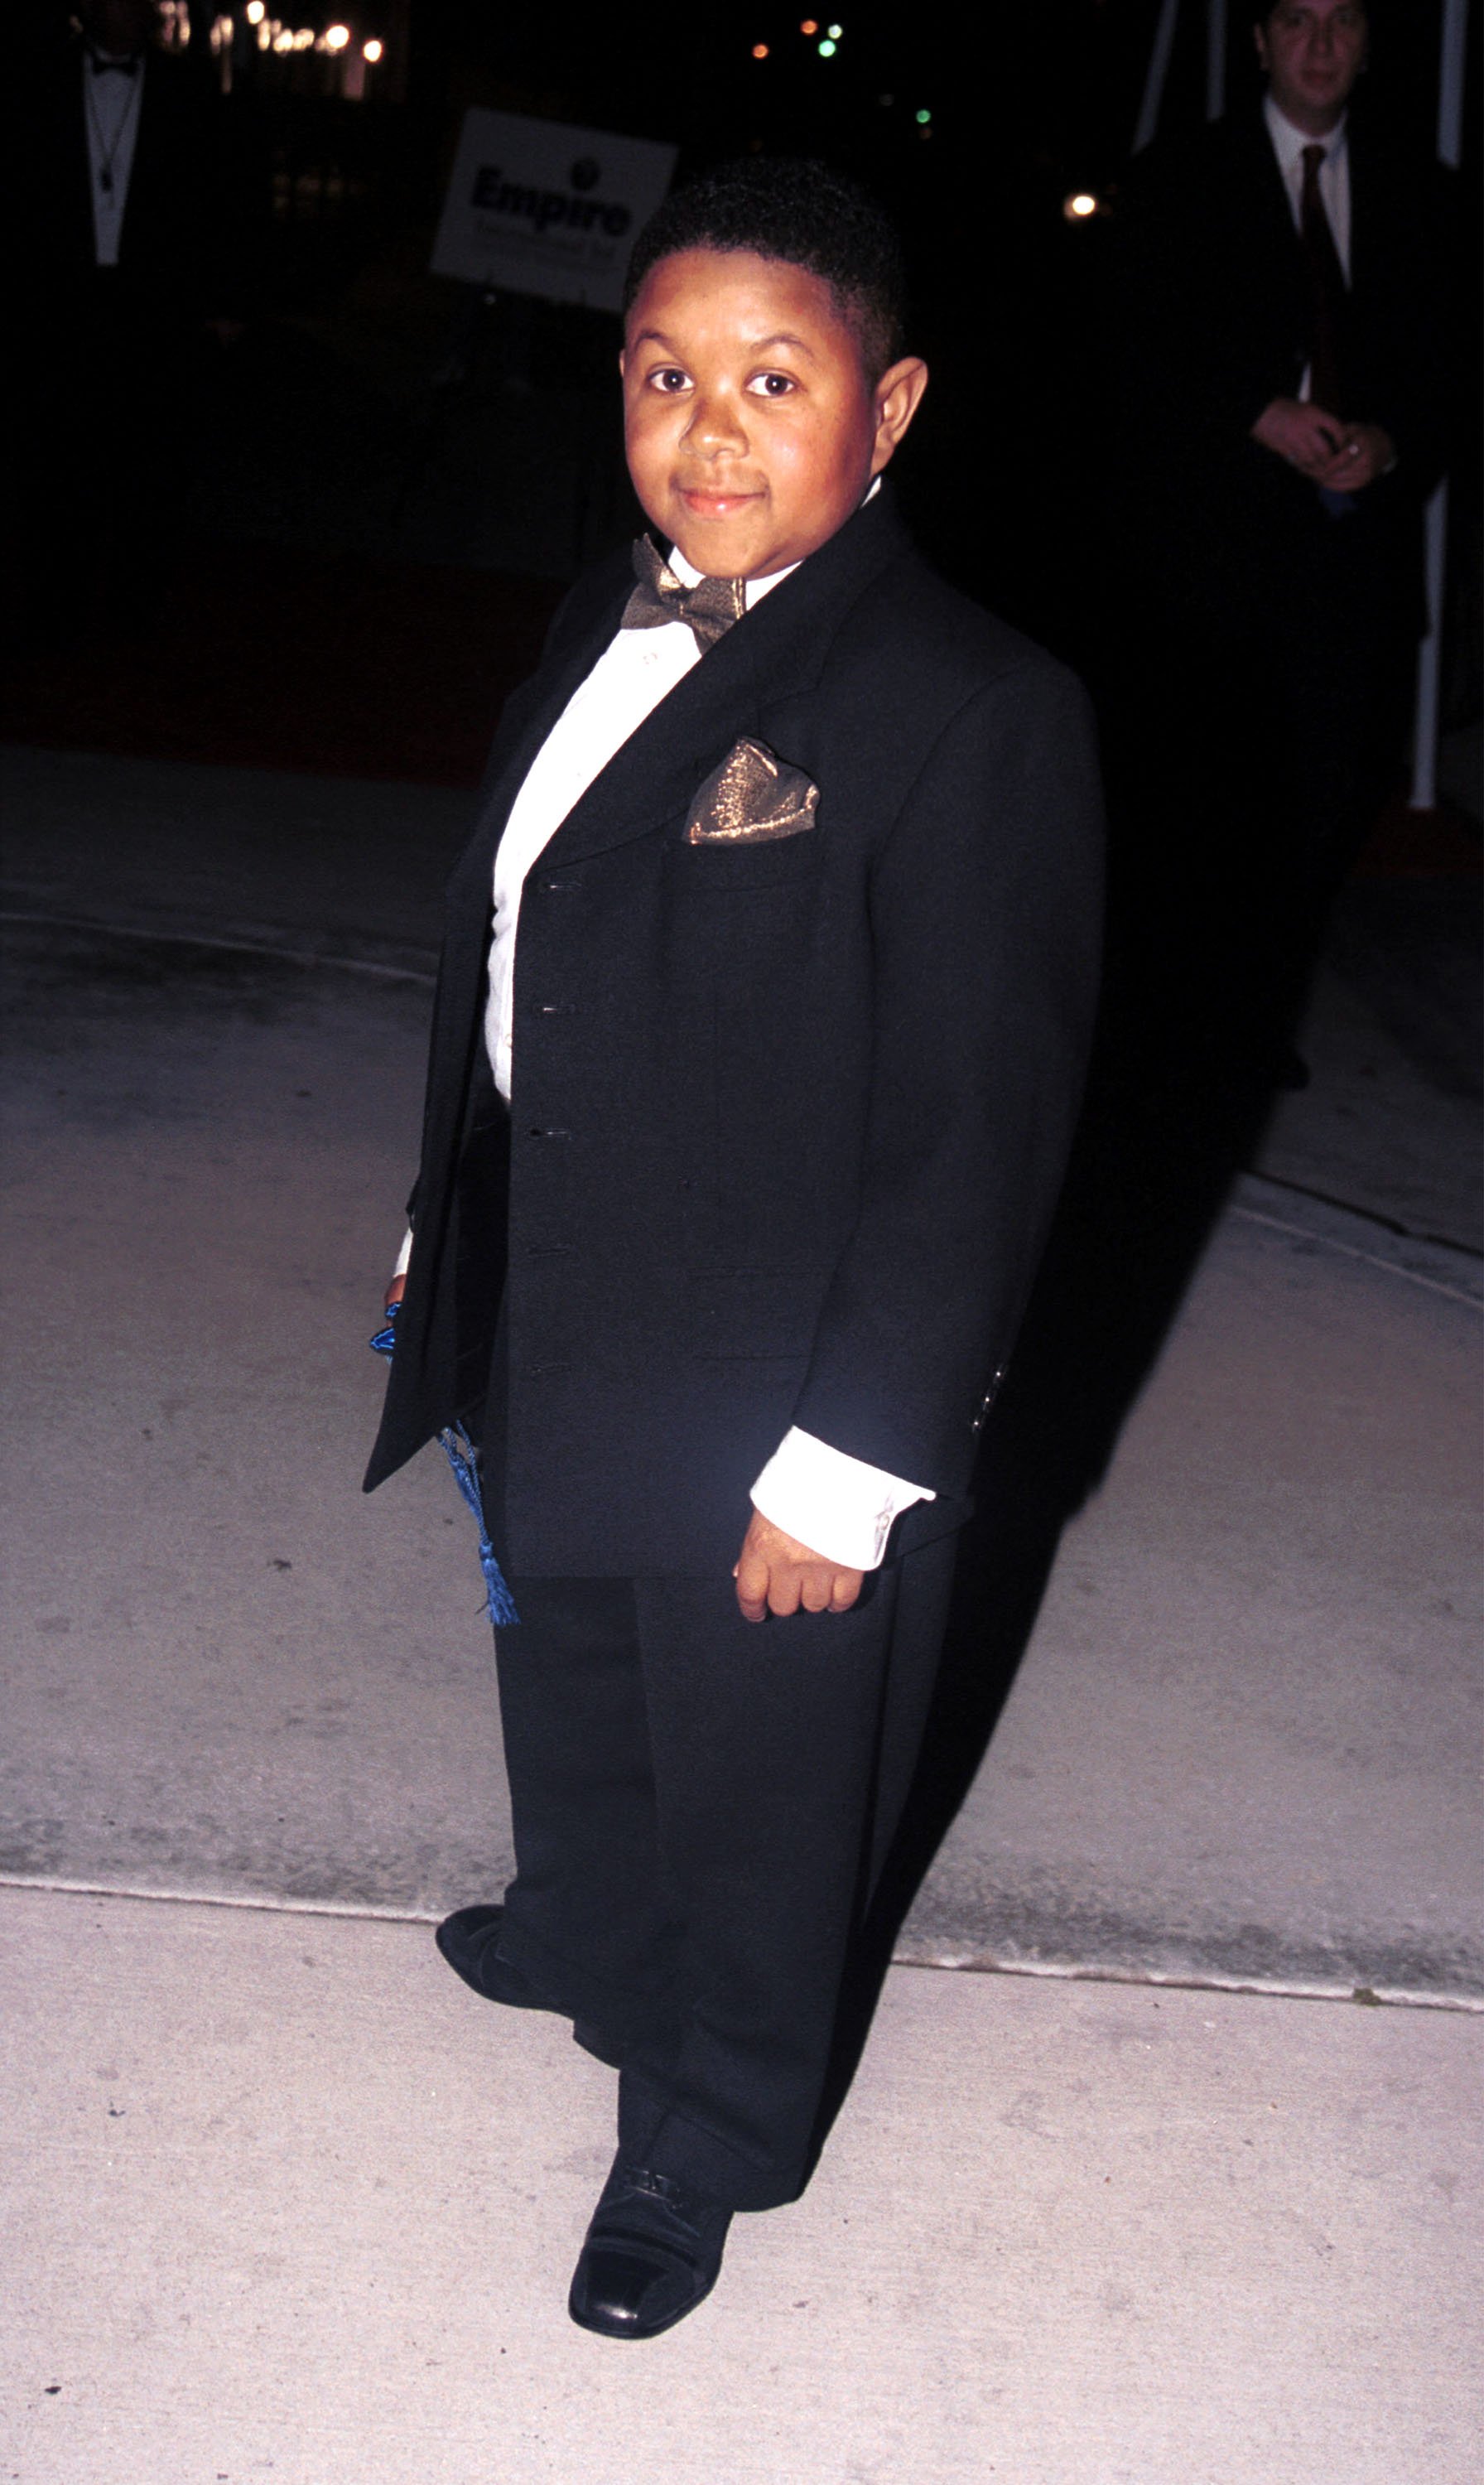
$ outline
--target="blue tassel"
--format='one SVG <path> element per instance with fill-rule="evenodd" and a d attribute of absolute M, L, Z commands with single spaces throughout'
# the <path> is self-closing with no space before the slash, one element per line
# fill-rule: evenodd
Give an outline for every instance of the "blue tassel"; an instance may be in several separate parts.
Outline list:
<path fill-rule="evenodd" d="M 487 1610 L 492 1625 L 504 1627 L 519 1623 L 519 1615 L 486 1531 L 477 1468 L 477 1453 L 461 1425 L 445 1428 L 438 1436 L 446 1456 L 460 1492 L 474 1518 L 479 1531 L 479 1557 L 487 1587 Z"/>
<path fill-rule="evenodd" d="M 495 1627 L 508 1627 L 519 1624 L 519 1614 L 489 1538 L 484 1517 L 475 1448 L 461 1425 L 444 1428 L 438 1435 L 460 1493 L 474 1519 L 479 1533 L 479 1558 L 486 1587 L 486 1611 Z M 388 1325 L 369 1340 L 371 1350 L 391 1359 L 394 1349 L 397 1304 L 388 1305 Z"/>

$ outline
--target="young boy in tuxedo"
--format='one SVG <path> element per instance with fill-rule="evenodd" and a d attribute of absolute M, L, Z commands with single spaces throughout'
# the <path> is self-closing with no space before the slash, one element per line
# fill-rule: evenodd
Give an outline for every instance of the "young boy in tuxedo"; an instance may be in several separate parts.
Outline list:
<path fill-rule="evenodd" d="M 1100 816 L 1084 698 L 1058 665 L 937 580 L 915 555 L 879 479 L 916 414 L 929 375 L 902 347 L 900 258 L 871 203 L 819 166 L 748 161 L 668 201 L 634 248 L 622 370 L 628 462 L 655 535 L 571 591 L 537 673 L 505 709 L 472 844 L 451 878 L 405 1297 L 370 1488 L 458 1414 L 479 1439 L 487 1517 L 521 1620 L 498 1631 L 498 1670 L 518 1871 L 501 1903 L 465 1907 L 439 1929 L 444 1956 L 486 1998 L 570 2015 L 580 2042 L 618 2069 L 618 2151 L 571 2283 L 573 2319 L 608 2336 L 648 2337 L 686 2315 L 714 2284 L 731 2214 L 790 2200 L 807 2176 L 845 1961 L 905 1797 L 929 1701 L 977 1439 L 1011 1346 L 1059 1185 L 1078 1098 L 1093 998 Z"/>

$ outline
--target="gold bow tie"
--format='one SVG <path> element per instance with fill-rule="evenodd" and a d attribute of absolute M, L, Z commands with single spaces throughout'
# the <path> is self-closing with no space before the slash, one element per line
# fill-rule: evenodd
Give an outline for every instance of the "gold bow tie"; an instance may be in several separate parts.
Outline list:
<path fill-rule="evenodd" d="M 661 557 L 647 533 L 636 540 L 633 548 L 633 561 L 636 582 L 623 613 L 621 628 L 649 628 L 679 620 L 688 624 L 703 654 L 746 612 L 744 580 L 703 577 L 694 587 L 688 588 Z"/>

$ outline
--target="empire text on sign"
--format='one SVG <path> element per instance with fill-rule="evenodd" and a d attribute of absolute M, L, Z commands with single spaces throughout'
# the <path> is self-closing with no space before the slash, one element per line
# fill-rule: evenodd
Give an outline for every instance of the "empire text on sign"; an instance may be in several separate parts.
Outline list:
<path fill-rule="evenodd" d="M 467 113 L 432 259 L 433 271 L 490 287 L 618 310 L 633 237 L 663 197 L 675 159 L 675 148 L 582 128 L 475 108 Z"/>

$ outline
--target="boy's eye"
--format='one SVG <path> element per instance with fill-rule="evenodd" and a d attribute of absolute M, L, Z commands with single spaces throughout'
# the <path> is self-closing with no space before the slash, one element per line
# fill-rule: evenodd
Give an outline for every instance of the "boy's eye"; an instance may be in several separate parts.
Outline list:
<path fill-rule="evenodd" d="M 791 376 L 780 371 L 768 371 L 759 374 L 748 383 L 749 391 L 769 397 L 780 398 L 793 392 L 796 384 Z"/>
<path fill-rule="evenodd" d="M 648 375 L 648 385 L 661 393 L 678 394 L 688 385 L 688 375 L 682 370 L 674 367 L 661 367 Z"/>

